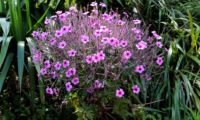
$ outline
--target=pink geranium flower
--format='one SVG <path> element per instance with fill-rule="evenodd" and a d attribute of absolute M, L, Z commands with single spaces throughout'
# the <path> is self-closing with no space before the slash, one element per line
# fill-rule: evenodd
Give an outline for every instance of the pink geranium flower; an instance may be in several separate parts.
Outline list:
<path fill-rule="evenodd" d="M 79 78 L 77 77 L 74 78 L 70 81 L 75 85 L 77 85 L 79 82 Z"/>
<path fill-rule="evenodd" d="M 124 51 L 123 53 L 123 57 L 122 55 L 123 59 L 125 59 L 127 60 L 131 58 L 132 54 L 130 51 Z"/>
<path fill-rule="evenodd" d="M 70 92 L 72 88 L 71 82 L 67 82 L 65 85 L 67 91 Z"/>
<path fill-rule="evenodd" d="M 65 48 L 66 44 L 66 43 L 67 42 L 63 41 L 59 43 L 58 48 L 63 49 Z"/>
<path fill-rule="evenodd" d="M 163 63 L 163 58 L 161 57 L 157 57 L 156 63 L 161 66 Z"/>
<path fill-rule="evenodd" d="M 139 94 L 140 90 L 139 86 L 138 85 L 134 85 L 132 88 L 133 93 L 138 94 Z"/>
<path fill-rule="evenodd" d="M 141 41 L 137 44 L 136 45 L 137 49 L 142 50 L 146 49 L 147 47 L 147 43 L 143 41 Z"/>
<path fill-rule="evenodd" d="M 68 50 L 68 54 L 70 57 L 74 57 L 76 55 L 77 51 L 73 49 L 69 51 Z"/>
<path fill-rule="evenodd" d="M 118 97 L 120 98 L 124 96 L 124 90 L 120 88 L 118 89 L 117 89 L 115 94 L 117 98 Z"/>
<path fill-rule="evenodd" d="M 52 95 L 53 95 L 53 89 L 48 87 L 46 89 L 46 93 Z"/>
<path fill-rule="evenodd" d="M 145 70 L 143 65 L 137 65 L 135 68 L 135 72 L 139 73 L 143 73 Z"/>

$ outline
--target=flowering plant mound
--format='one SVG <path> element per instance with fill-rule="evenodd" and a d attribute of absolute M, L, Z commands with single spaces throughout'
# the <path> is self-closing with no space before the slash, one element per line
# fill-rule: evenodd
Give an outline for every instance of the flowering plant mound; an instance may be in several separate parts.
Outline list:
<path fill-rule="evenodd" d="M 133 102 L 132 97 L 139 97 L 140 93 L 148 93 L 148 90 L 154 81 L 153 77 L 161 72 L 163 63 L 163 52 L 162 37 L 154 31 L 150 32 L 147 27 L 143 26 L 141 20 L 128 17 L 126 13 L 124 18 L 114 11 L 102 13 L 98 11 L 97 3 L 93 2 L 91 5 L 94 9 L 90 12 L 77 11 L 76 7 L 71 7 L 67 12 L 57 11 L 55 15 L 45 20 L 45 24 L 46 28 L 45 31 L 39 30 L 32 33 L 36 43 L 37 47 L 32 49 L 33 55 L 33 61 L 40 64 L 41 69 L 38 75 L 45 82 L 46 88 L 46 94 L 49 96 L 67 95 L 77 93 L 82 101 L 86 103 L 92 103 L 97 104 L 100 100 L 105 106 L 109 105 L 113 106 L 113 102 L 116 98 L 121 99 L 126 98 Z M 100 6 L 104 8 L 105 4 L 100 4 Z M 62 98 L 62 100 L 68 100 L 68 98 Z"/>

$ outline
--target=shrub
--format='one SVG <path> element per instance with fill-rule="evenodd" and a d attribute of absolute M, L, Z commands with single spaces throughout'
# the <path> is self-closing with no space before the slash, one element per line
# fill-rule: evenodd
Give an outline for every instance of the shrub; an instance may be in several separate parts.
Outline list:
<path fill-rule="evenodd" d="M 70 10 L 65 12 L 57 11 L 55 15 L 45 20 L 46 27 L 45 31 L 40 30 L 32 32 L 32 34 L 38 47 L 32 49 L 32 58 L 35 63 L 39 63 L 41 68 L 38 74 L 39 78 L 45 82 L 47 99 L 56 98 L 63 101 L 72 102 L 76 109 L 77 115 L 83 118 L 90 118 L 80 113 L 84 111 L 80 107 L 86 106 L 85 110 L 89 105 L 92 110 L 94 106 L 99 110 L 87 112 L 90 113 L 104 115 L 101 113 L 106 113 L 110 110 L 124 118 L 130 115 L 130 113 L 135 111 L 134 104 L 140 104 L 155 100 L 153 91 L 159 83 L 160 79 L 158 79 L 163 67 L 164 53 L 162 42 L 162 37 L 154 31 L 149 31 L 147 26 L 143 26 L 140 20 L 132 18 L 126 15 L 123 17 L 116 12 L 112 11 L 108 13 L 99 12 L 97 3 L 94 2 L 90 4 L 94 9 L 90 12 L 86 11 L 78 11 L 75 6 L 68 9 Z M 121 105 L 123 106 L 122 112 L 117 111 Z M 101 9 L 104 9 L 105 5 L 100 3 Z M 76 97 L 78 102 L 73 102 Z"/>

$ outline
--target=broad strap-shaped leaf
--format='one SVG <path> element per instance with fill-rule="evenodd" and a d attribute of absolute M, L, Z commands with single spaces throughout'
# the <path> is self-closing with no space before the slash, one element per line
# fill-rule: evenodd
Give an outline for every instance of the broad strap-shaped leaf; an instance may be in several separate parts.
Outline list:
<path fill-rule="evenodd" d="M 6 58 L 5 63 L 1 72 L 0 73 L 0 92 L 1 92 L 3 85 L 5 78 L 6 80 L 6 76 L 7 74 L 13 59 L 14 54 L 13 53 L 9 53 L 7 57 Z"/>
<path fill-rule="evenodd" d="M 24 66 L 24 56 L 25 42 L 23 41 L 19 41 L 17 45 L 17 54 L 18 68 L 18 72 L 19 80 L 20 90 L 21 88 L 23 76 Z"/>
<path fill-rule="evenodd" d="M 0 24 L 3 31 L 3 35 L 5 36 L 9 36 L 8 35 L 10 28 L 10 22 L 5 20 L 7 19 L 5 18 L 0 18 Z"/>
<path fill-rule="evenodd" d="M 2 66 L 3 65 L 4 59 L 5 59 L 8 49 L 12 37 L 3 37 L 2 39 L 3 39 L 3 41 L 5 41 L 4 43 L 3 42 L 1 47 L 1 52 L 0 52 L 0 69 Z M 5 40 L 4 40 L 5 39 Z"/>
<path fill-rule="evenodd" d="M 10 11 L 11 23 L 11 27 L 12 25 L 11 29 L 17 41 L 25 40 L 24 39 L 25 36 L 24 32 L 23 28 L 24 28 L 22 21 L 23 22 L 22 18 L 21 7 L 21 1 L 19 0 L 8 0 Z"/>

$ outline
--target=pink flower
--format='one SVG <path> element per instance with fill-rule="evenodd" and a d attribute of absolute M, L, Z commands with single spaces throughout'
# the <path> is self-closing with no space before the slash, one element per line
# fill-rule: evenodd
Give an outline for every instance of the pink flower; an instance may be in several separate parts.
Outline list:
<path fill-rule="evenodd" d="M 71 32 L 71 27 L 69 26 L 63 26 L 61 29 L 62 33 L 66 33 Z"/>
<path fill-rule="evenodd" d="M 60 70 L 61 68 L 61 64 L 62 63 L 58 62 L 54 65 L 55 69 L 56 70 Z"/>
<path fill-rule="evenodd" d="M 132 88 L 133 93 L 138 94 L 139 94 L 140 90 L 139 86 L 138 85 L 134 85 Z"/>
<path fill-rule="evenodd" d="M 33 31 L 32 34 L 33 37 L 38 37 L 39 36 L 39 32 L 37 31 Z"/>
<path fill-rule="evenodd" d="M 162 42 L 158 41 L 156 42 L 156 46 L 158 46 L 160 48 L 162 48 L 163 44 L 162 46 Z"/>
<path fill-rule="evenodd" d="M 163 58 L 161 57 L 157 57 L 156 63 L 161 66 L 163 63 Z"/>
<path fill-rule="evenodd" d="M 77 85 L 79 82 L 79 78 L 77 77 L 74 78 L 70 81 L 75 85 Z"/>
<path fill-rule="evenodd" d="M 97 2 L 92 2 L 90 5 L 90 6 L 95 7 L 97 7 L 98 3 L 97 5 Z"/>
<path fill-rule="evenodd" d="M 86 62 L 87 64 L 91 64 L 93 61 L 92 56 L 90 55 L 88 56 L 86 56 Z"/>
<path fill-rule="evenodd" d="M 144 71 L 145 70 L 143 65 L 137 65 L 135 68 L 135 72 L 139 73 L 143 73 Z"/>
<path fill-rule="evenodd" d="M 45 68 L 47 68 L 47 69 L 51 67 L 50 61 L 49 60 L 45 60 L 47 61 L 44 61 Z"/>
<path fill-rule="evenodd" d="M 67 91 L 70 92 L 72 88 L 71 82 L 67 82 L 65 85 Z"/>
<path fill-rule="evenodd" d="M 82 35 L 81 37 L 81 41 L 85 44 L 89 42 L 89 37 L 86 35 Z"/>
<path fill-rule="evenodd" d="M 56 30 L 55 33 L 55 37 L 59 38 L 60 37 L 62 36 L 62 31 L 58 30 Z"/>
<path fill-rule="evenodd" d="M 120 88 L 116 90 L 116 97 L 119 97 L 120 98 L 124 96 L 124 90 Z"/>
<path fill-rule="evenodd" d="M 120 43 L 121 48 L 122 47 L 126 47 L 128 44 L 129 43 L 125 40 L 122 40 Z"/>
<path fill-rule="evenodd" d="M 142 32 L 141 29 L 133 28 L 132 29 L 133 33 L 136 34 L 140 34 Z"/>
<path fill-rule="evenodd" d="M 66 44 L 66 43 L 67 42 L 63 41 L 59 43 L 58 48 L 63 49 L 65 48 Z"/>
<path fill-rule="evenodd" d="M 127 22 L 120 20 L 118 20 L 117 23 L 119 25 L 123 25 Z"/>
<path fill-rule="evenodd" d="M 55 45 L 56 41 L 56 39 L 52 38 L 54 39 L 50 39 L 49 43 L 50 41 L 50 45 L 53 45 L 51 46 Z"/>
<path fill-rule="evenodd" d="M 99 4 L 102 8 L 106 8 L 107 7 L 105 3 L 101 3 Z"/>
<path fill-rule="evenodd" d="M 101 31 L 99 30 L 95 30 L 94 33 L 95 36 L 97 37 L 101 36 Z"/>
<path fill-rule="evenodd" d="M 62 11 L 56 11 L 57 16 L 58 15 L 62 14 Z"/>
<path fill-rule="evenodd" d="M 105 26 L 100 26 L 100 32 L 104 32 L 105 33 L 109 31 L 109 29 Z"/>
<path fill-rule="evenodd" d="M 94 84 L 93 85 L 95 89 L 99 89 L 104 87 L 103 83 L 98 80 L 95 80 Z"/>
<path fill-rule="evenodd" d="M 57 95 L 59 93 L 59 89 L 57 88 L 53 88 L 54 95 L 55 93 Z"/>
<path fill-rule="evenodd" d="M 116 38 L 112 37 L 109 39 L 109 43 L 111 46 L 115 46 L 115 44 Z"/>
<path fill-rule="evenodd" d="M 45 40 L 47 38 L 48 34 L 47 32 L 42 32 L 40 36 L 41 41 L 42 40 Z"/>
<path fill-rule="evenodd" d="M 71 12 L 74 12 L 75 13 L 79 11 L 77 10 L 76 6 L 73 6 L 69 8 L 70 13 Z"/>
<path fill-rule="evenodd" d="M 100 60 L 104 60 L 105 59 L 105 55 L 103 51 L 101 51 L 96 54 L 98 55 Z"/>
<path fill-rule="evenodd" d="M 132 54 L 130 51 L 124 51 L 123 54 L 123 58 L 127 60 L 131 58 Z"/>
<path fill-rule="evenodd" d="M 109 38 L 107 37 L 103 37 L 101 41 L 103 44 L 107 44 L 109 42 Z"/>
<path fill-rule="evenodd" d="M 66 13 L 61 13 L 63 14 L 59 14 L 59 20 L 61 21 L 65 21 L 66 19 Z"/>
<path fill-rule="evenodd" d="M 74 57 L 76 55 L 77 51 L 73 49 L 69 51 L 68 50 L 68 54 L 70 57 Z"/>
<path fill-rule="evenodd" d="M 92 57 L 92 61 L 95 63 L 99 62 L 100 60 L 100 56 L 99 58 L 98 54 L 94 54 Z"/>
<path fill-rule="evenodd" d="M 135 25 L 140 24 L 141 24 L 141 20 L 137 19 L 133 20 L 133 22 Z"/>
<path fill-rule="evenodd" d="M 42 55 L 39 53 L 37 53 L 33 55 L 33 62 L 40 62 L 41 60 Z"/>
<path fill-rule="evenodd" d="M 63 67 L 65 68 L 69 66 L 70 65 L 70 61 L 68 60 L 63 60 Z"/>
<path fill-rule="evenodd" d="M 52 95 L 53 95 L 53 89 L 48 87 L 46 89 L 46 93 Z"/>
<path fill-rule="evenodd" d="M 56 71 L 52 71 L 51 74 L 51 76 L 54 80 L 57 76 Z"/>
<path fill-rule="evenodd" d="M 157 31 L 152 31 L 153 36 L 157 39 L 160 40 L 158 39 L 162 39 L 162 37 L 155 32 Z"/>
<path fill-rule="evenodd" d="M 74 68 L 69 68 L 66 72 L 66 77 L 69 78 L 73 75 L 77 74 L 76 73 L 76 69 Z"/>
<path fill-rule="evenodd" d="M 41 68 L 40 73 L 42 74 L 40 75 L 44 75 L 48 73 L 47 72 L 46 68 Z"/>
<path fill-rule="evenodd" d="M 48 25 L 51 21 L 50 19 L 46 19 L 44 23 L 46 24 L 44 25 Z"/>
<path fill-rule="evenodd" d="M 87 93 L 93 94 L 92 93 L 94 92 L 94 88 L 92 87 L 90 87 L 86 89 Z"/>
<path fill-rule="evenodd" d="M 143 41 L 141 41 L 137 44 L 136 45 L 137 49 L 141 50 L 145 50 L 143 49 L 147 48 L 147 43 Z"/>

